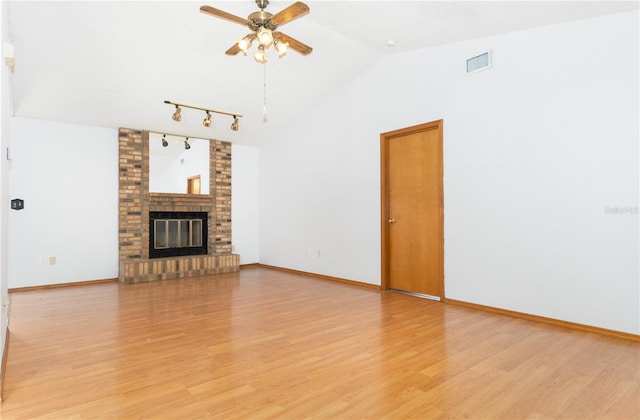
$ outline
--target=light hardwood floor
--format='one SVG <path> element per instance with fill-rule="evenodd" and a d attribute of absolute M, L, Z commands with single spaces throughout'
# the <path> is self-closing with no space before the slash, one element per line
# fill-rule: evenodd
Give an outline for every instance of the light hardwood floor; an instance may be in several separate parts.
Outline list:
<path fill-rule="evenodd" d="M 486 419 L 553 418 L 640 419 L 640 344 L 436 302 L 392 292 L 386 292 L 257 267 L 226 275 L 130 285 L 111 283 L 12 293 L 11 335 L 5 383 L 5 398 L 0 411 L 2 419 L 45 418 L 182 418 L 315 418 L 348 419 L 463 418 Z"/>

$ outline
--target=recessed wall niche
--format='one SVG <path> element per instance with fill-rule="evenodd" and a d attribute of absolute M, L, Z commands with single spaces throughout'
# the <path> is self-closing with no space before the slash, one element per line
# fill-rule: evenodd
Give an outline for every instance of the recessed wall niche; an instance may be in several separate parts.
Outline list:
<path fill-rule="evenodd" d="M 119 128 L 119 281 L 123 283 L 133 283 L 204 275 L 235 271 L 239 270 L 239 255 L 231 253 L 231 143 L 214 140 L 209 140 L 209 194 L 149 193 L 149 132 L 135 129 Z M 198 255 L 149 259 L 149 212 L 206 212 L 208 216 L 208 251 L 206 255 Z"/>

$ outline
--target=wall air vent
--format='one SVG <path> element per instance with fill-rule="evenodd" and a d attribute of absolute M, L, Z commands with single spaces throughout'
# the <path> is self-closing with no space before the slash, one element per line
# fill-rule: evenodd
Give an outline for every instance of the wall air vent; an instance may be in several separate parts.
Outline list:
<path fill-rule="evenodd" d="M 491 68 L 491 51 L 486 52 L 481 54 L 473 57 L 466 60 L 466 73 L 473 73 Z"/>

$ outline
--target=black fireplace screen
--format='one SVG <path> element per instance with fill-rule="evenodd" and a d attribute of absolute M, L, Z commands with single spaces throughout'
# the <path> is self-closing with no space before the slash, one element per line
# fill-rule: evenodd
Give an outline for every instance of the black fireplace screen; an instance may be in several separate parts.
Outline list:
<path fill-rule="evenodd" d="M 150 258 L 157 258 L 190 255 L 202 255 L 207 254 L 207 226 L 208 214 L 205 212 L 150 212 L 150 233 L 149 254 Z"/>

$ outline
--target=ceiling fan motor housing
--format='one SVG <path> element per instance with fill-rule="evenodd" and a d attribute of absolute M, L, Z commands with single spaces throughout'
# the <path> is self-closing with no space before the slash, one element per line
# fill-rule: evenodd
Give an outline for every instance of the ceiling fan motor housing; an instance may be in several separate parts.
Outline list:
<path fill-rule="evenodd" d="M 278 27 L 271 22 L 272 14 L 268 12 L 262 11 L 257 11 L 252 13 L 248 16 L 249 28 L 253 30 L 256 30 L 262 27 L 267 29 L 274 30 Z"/>

